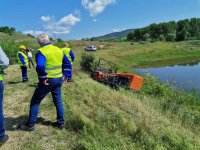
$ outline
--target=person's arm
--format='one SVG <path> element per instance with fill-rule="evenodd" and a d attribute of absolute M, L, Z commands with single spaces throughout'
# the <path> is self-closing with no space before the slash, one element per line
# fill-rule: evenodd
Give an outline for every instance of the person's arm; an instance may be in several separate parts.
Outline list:
<path fill-rule="evenodd" d="M 62 70 L 63 76 L 65 79 L 68 78 L 67 73 L 67 71 L 72 71 L 72 66 L 70 61 L 64 53 L 63 59 Z"/>
<path fill-rule="evenodd" d="M 18 56 L 20 60 L 23 65 L 26 65 L 26 63 L 22 54 L 19 53 Z"/>
<path fill-rule="evenodd" d="M 45 69 L 46 57 L 39 51 L 38 51 L 35 56 L 36 58 L 36 62 L 37 64 L 36 69 L 38 76 L 39 81 L 42 82 L 46 80 L 46 78 L 47 72 L 46 74 Z"/>
<path fill-rule="evenodd" d="M 70 50 L 70 54 L 72 62 L 73 62 L 75 57 L 72 49 Z"/>

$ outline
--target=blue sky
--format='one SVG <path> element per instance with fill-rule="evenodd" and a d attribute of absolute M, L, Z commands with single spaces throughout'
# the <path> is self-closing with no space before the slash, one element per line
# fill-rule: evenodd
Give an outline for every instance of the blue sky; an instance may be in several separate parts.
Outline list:
<path fill-rule="evenodd" d="M 54 38 L 60 38 L 68 40 L 71 39 L 78 39 L 103 35 L 106 34 L 127 29 L 139 28 L 147 26 L 152 23 L 168 22 L 173 20 L 176 21 L 188 18 L 200 18 L 200 0 L 0 0 L 0 26 L 6 26 L 15 27 L 17 31 L 20 31 L 27 34 L 28 33 L 35 35 L 42 32 L 46 32 Z"/>

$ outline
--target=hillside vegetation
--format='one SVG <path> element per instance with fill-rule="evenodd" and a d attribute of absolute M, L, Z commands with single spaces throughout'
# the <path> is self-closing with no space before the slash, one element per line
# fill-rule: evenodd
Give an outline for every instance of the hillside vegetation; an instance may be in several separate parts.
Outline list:
<path fill-rule="evenodd" d="M 26 150 L 34 150 L 75 149 L 82 150 L 86 149 L 91 150 L 95 149 L 100 150 L 108 149 L 155 150 L 196 150 L 200 149 L 200 121 L 199 117 L 200 113 L 199 93 L 186 93 L 179 91 L 165 83 L 160 83 L 153 77 L 149 75 L 146 78 L 140 93 L 121 89 L 117 91 L 97 82 L 92 80 L 89 75 L 83 73 L 80 69 L 81 56 L 84 52 L 84 46 L 90 44 L 97 45 L 98 50 L 92 54 L 98 59 L 100 57 L 114 62 L 119 65 L 119 72 L 130 72 L 132 68 L 141 66 L 156 65 L 162 65 L 163 60 L 169 62 L 176 59 L 178 63 L 182 62 L 186 62 L 200 56 L 200 49 L 199 44 L 189 43 L 173 43 L 157 42 L 149 44 L 144 44 L 125 42 L 118 42 L 114 43 L 108 42 L 71 41 L 76 58 L 73 69 L 74 75 L 72 83 L 63 83 L 62 95 L 65 111 L 65 121 L 66 119 L 65 129 L 61 131 L 52 127 L 50 123 L 56 120 L 56 111 L 50 94 L 43 100 L 40 106 L 40 110 L 36 131 L 32 132 L 25 132 L 16 130 L 17 125 L 26 122 L 29 109 L 30 100 L 38 81 L 36 73 L 34 69 L 28 69 L 29 82 L 25 83 L 21 83 L 21 73 L 18 65 L 12 65 L 4 71 L 6 72 L 4 83 L 5 87 L 4 100 L 5 124 L 7 133 L 10 137 L 9 141 L 0 147 L 0 149 L 7 150 L 11 149 L 16 150 L 21 149 Z M 14 53 L 11 45 L 6 45 L 5 50 Z M 38 46 L 34 38 L 33 43 L 27 42 L 27 44 L 32 44 L 36 50 Z M 19 44 L 18 41 L 13 41 L 13 45 L 17 48 Z"/>

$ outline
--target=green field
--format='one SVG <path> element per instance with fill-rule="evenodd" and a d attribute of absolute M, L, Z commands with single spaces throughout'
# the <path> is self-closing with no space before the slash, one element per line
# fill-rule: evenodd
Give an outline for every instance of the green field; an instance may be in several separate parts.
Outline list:
<path fill-rule="evenodd" d="M 173 43 L 167 42 L 157 42 L 146 44 L 135 43 L 131 44 L 131 42 L 94 42 L 72 41 L 73 48 L 76 55 L 78 57 L 77 60 L 80 61 L 80 57 L 83 52 L 84 54 L 83 46 L 87 45 L 92 43 L 98 47 L 97 51 L 93 53 L 96 58 L 103 58 L 112 62 L 116 63 L 119 67 L 120 71 L 126 71 L 126 72 L 136 67 L 147 67 L 152 66 L 156 67 L 168 65 L 181 64 L 179 63 L 194 62 L 200 59 L 200 45 L 194 45 L 193 43 L 189 42 L 186 43 L 182 42 Z M 200 43 L 200 41 L 197 42 Z M 77 64 L 78 66 L 78 61 Z"/>
<path fill-rule="evenodd" d="M 106 42 L 71 41 L 76 58 L 73 69 L 74 75 L 74 82 L 64 84 L 62 94 L 65 111 L 65 118 L 66 122 L 65 129 L 61 131 L 52 127 L 47 123 L 50 121 L 55 121 L 56 113 L 52 100 L 51 95 L 49 95 L 42 101 L 38 121 L 35 132 L 25 132 L 16 130 L 17 125 L 26 121 L 29 109 L 30 100 L 37 82 L 37 76 L 35 70 L 28 70 L 29 79 L 29 83 L 21 83 L 21 77 L 20 68 L 16 65 L 12 65 L 4 71 L 6 72 L 4 83 L 5 87 L 4 98 L 5 123 L 7 132 L 10 137 L 8 142 L 2 145 L 0 149 L 7 150 L 13 149 L 14 150 L 24 149 L 31 150 L 38 150 L 71 149 L 82 150 L 86 149 L 91 150 L 108 150 L 112 149 L 119 150 L 123 149 L 152 150 L 196 150 L 200 149 L 200 106 L 199 95 L 196 93 L 185 93 L 177 90 L 165 83 L 160 83 L 154 78 L 150 76 L 146 76 L 141 92 L 139 93 L 122 89 L 117 91 L 94 81 L 86 74 L 80 70 L 80 65 L 81 55 L 85 53 L 84 46 L 90 44 L 97 45 L 98 50 L 92 53 L 98 59 L 100 57 L 111 61 L 119 65 L 119 72 L 129 72 L 132 68 L 136 67 L 154 65 L 163 65 L 172 60 L 177 60 L 175 63 L 186 62 L 194 58 L 198 60 L 200 53 L 200 48 L 198 44 L 194 45 L 190 43 L 165 43 L 157 42 L 148 44 L 144 44 L 125 42 L 114 43 Z M 35 50 L 38 46 L 35 39 L 30 43 L 28 40 L 28 44 L 33 44 Z M 15 45 L 17 50 L 18 41 L 14 41 Z M 6 49 L 11 46 L 7 45 Z"/>

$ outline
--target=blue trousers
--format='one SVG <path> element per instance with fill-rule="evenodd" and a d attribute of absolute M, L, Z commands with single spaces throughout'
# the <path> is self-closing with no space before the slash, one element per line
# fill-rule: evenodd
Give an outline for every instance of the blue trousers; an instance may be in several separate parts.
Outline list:
<path fill-rule="evenodd" d="M 28 79 L 27 72 L 27 67 L 25 66 L 20 66 L 22 74 L 22 80 L 27 80 Z"/>
<path fill-rule="evenodd" d="M 34 126 L 36 122 L 38 114 L 39 108 L 39 106 L 44 97 L 50 92 L 51 92 L 54 104 L 56 108 L 57 114 L 57 122 L 61 124 L 65 123 L 64 122 L 64 110 L 62 102 L 61 93 L 61 89 L 63 81 L 63 79 L 61 78 L 49 78 L 48 81 L 49 85 L 43 85 L 40 81 L 38 84 L 33 95 L 32 99 L 31 99 L 29 115 L 28 124 L 30 126 Z"/>
<path fill-rule="evenodd" d="M 4 88 L 3 83 L 4 82 L 0 81 L 0 140 L 3 138 L 5 133 L 4 122 L 3 107 L 3 92 Z"/>

